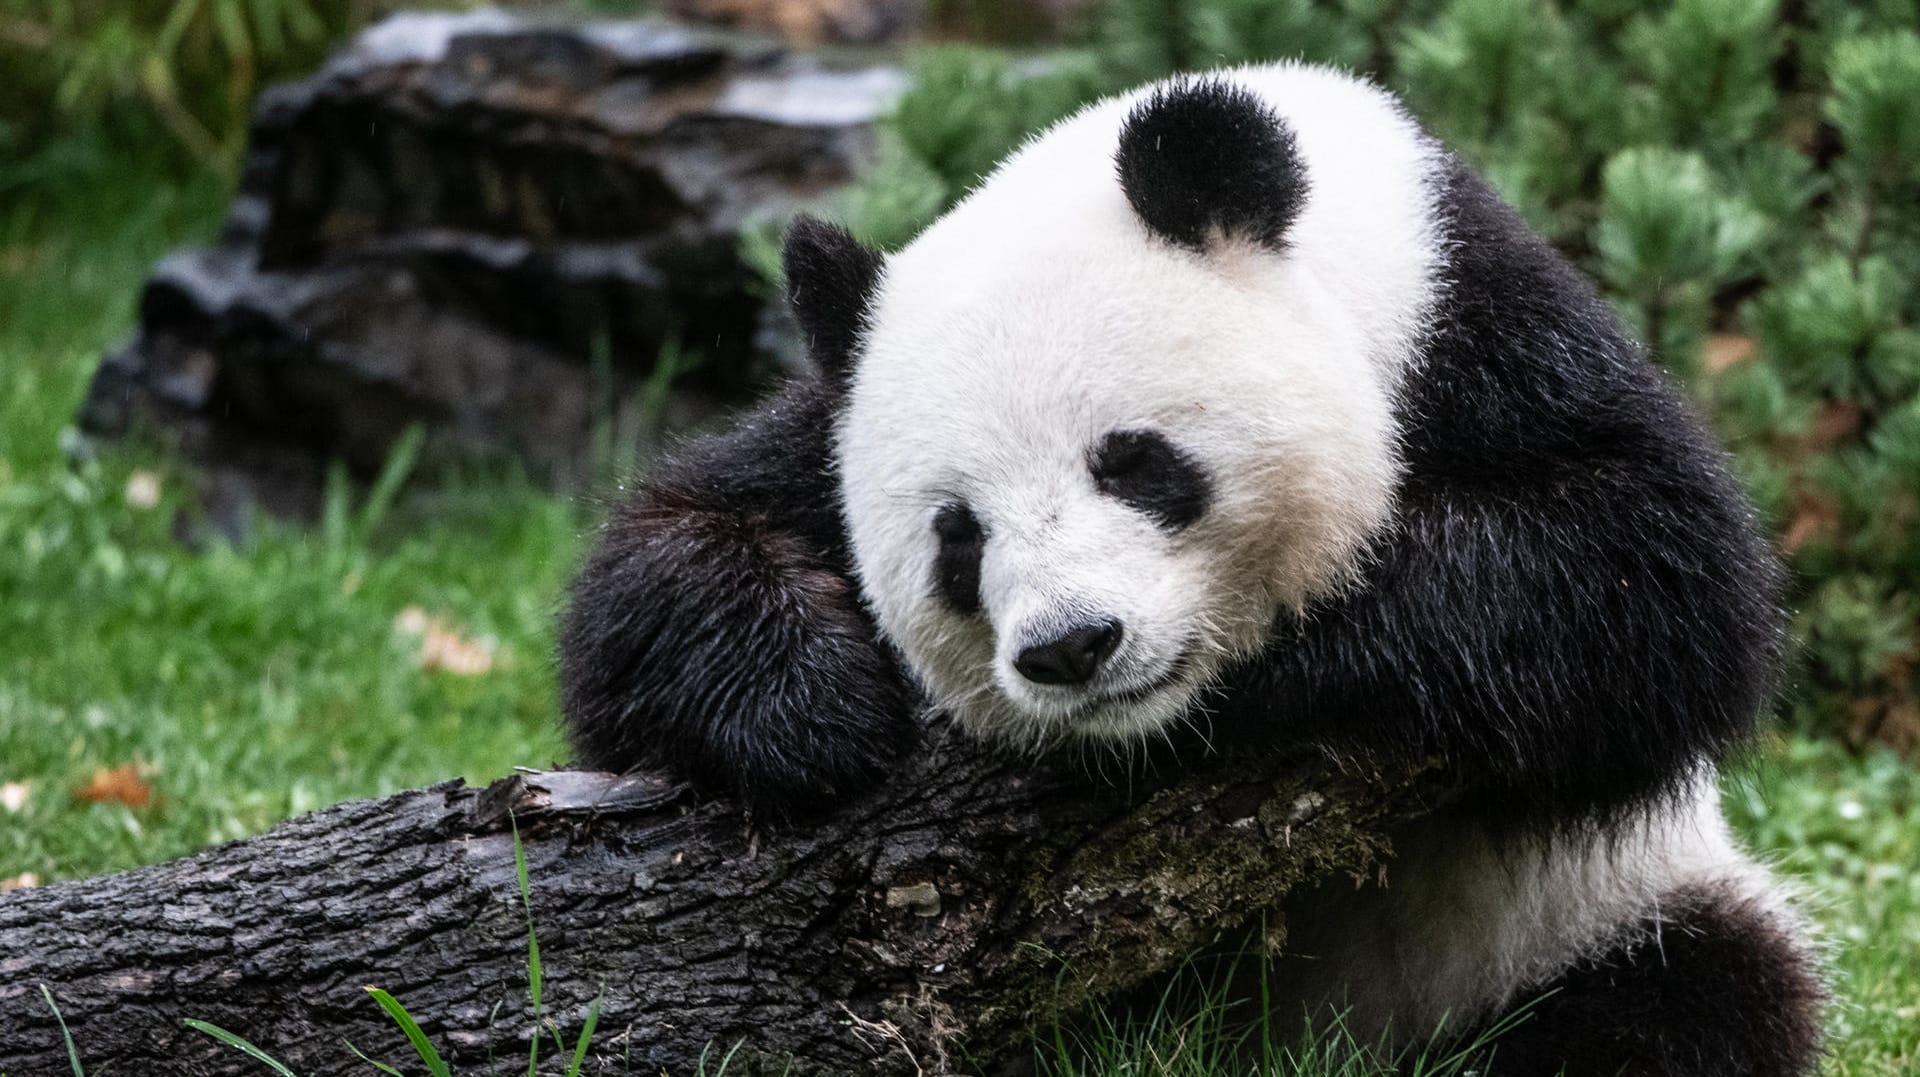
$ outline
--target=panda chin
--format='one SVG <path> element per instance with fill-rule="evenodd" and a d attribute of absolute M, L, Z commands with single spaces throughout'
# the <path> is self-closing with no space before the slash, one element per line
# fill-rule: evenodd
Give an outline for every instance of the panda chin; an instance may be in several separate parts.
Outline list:
<path fill-rule="evenodd" d="M 1145 684 L 1116 689 L 1092 698 L 1068 716 L 1067 725 L 1075 739 L 1106 741 L 1135 739 L 1155 733 L 1184 717 L 1191 705 L 1193 691 L 1189 658 L 1184 655 L 1172 663 L 1160 676 Z"/>
<path fill-rule="evenodd" d="M 1076 714 L 1067 724 L 1069 738 L 1083 742 L 1120 742 L 1137 740 L 1160 733 L 1183 718 L 1191 707 L 1191 690 L 1183 683 L 1177 680 L 1141 695 L 1130 692 L 1125 700 L 1092 704 L 1090 709 Z"/>

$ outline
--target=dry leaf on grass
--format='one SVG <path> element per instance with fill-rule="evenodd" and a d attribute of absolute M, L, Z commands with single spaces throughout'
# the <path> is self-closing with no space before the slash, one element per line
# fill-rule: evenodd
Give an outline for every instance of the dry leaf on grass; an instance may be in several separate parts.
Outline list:
<path fill-rule="evenodd" d="M 0 879 L 0 894 L 15 890 L 33 888 L 39 886 L 40 881 L 38 875 L 33 872 L 25 872 L 10 878 Z"/>
<path fill-rule="evenodd" d="M 1757 351 L 1756 342 L 1750 337 L 1738 334 L 1721 333 L 1708 336 L 1702 350 L 1702 366 L 1707 373 L 1718 374 L 1737 364 L 1750 359 Z"/>
<path fill-rule="evenodd" d="M 427 615 L 420 607 L 408 606 L 395 617 L 394 628 L 401 633 L 420 637 L 421 641 L 418 663 L 424 671 L 440 670 L 458 675 L 473 676 L 487 673 L 494 667 L 497 644 L 492 638 L 468 639 L 440 617 Z"/>
<path fill-rule="evenodd" d="M 77 799 L 91 803 L 113 802 L 136 808 L 145 807 L 151 802 L 153 795 L 152 788 L 141 772 L 143 768 L 137 764 L 130 763 L 114 768 L 97 768 L 88 782 L 73 792 Z"/>
<path fill-rule="evenodd" d="M 494 665 L 493 645 L 489 640 L 470 641 L 450 631 L 430 630 L 423 639 L 420 661 L 423 669 L 438 669 L 461 675 L 479 675 L 490 671 Z"/>

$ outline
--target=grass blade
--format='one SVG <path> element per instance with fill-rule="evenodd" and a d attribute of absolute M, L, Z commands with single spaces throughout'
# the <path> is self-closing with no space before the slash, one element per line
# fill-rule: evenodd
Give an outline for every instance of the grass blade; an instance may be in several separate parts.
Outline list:
<path fill-rule="evenodd" d="M 400 1071 L 386 1064 L 374 1060 L 365 1054 L 349 1041 L 343 1041 L 349 1050 L 357 1057 L 390 1077 L 406 1077 Z"/>
<path fill-rule="evenodd" d="M 298 1077 L 291 1069 L 246 1039 L 213 1024 L 196 1019 L 182 1019 L 184 1024 L 234 1048 L 268 1066 L 283 1077 Z"/>
<path fill-rule="evenodd" d="M 528 964 L 530 981 L 529 990 L 537 1021 L 541 1012 L 542 1002 L 542 978 L 540 957 L 531 908 L 529 872 L 523 846 L 517 830 L 517 819 L 509 812 L 510 826 L 512 830 L 516 875 L 528 927 Z"/>
<path fill-rule="evenodd" d="M 326 550 L 336 555 L 348 552 L 351 536 L 352 502 L 352 485 L 344 466 L 336 461 L 328 466 L 325 483 L 321 523 L 321 534 Z"/>
<path fill-rule="evenodd" d="M 360 538 L 365 542 L 378 529 L 416 465 L 425 437 L 425 427 L 416 423 L 409 426 L 395 441 L 360 511 L 356 527 Z"/>
<path fill-rule="evenodd" d="M 69 1060 L 74 1077 L 86 1077 L 78 1055 L 76 1047 L 62 1015 L 48 987 L 42 982 L 40 988 L 59 1025 L 68 1054 Z"/>
<path fill-rule="evenodd" d="M 527 922 L 528 946 L 529 991 L 534 1010 L 535 1024 L 530 1044 L 529 1077 L 534 1077 L 539 1053 L 539 1031 L 548 1024 L 544 1020 L 542 968 L 530 899 L 530 879 L 523 846 L 517 830 L 517 820 L 510 811 L 509 818 L 513 836 L 516 874 Z M 557 1027 L 552 1027 L 551 1033 L 559 1053 L 564 1056 L 568 1050 Z"/>
<path fill-rule="evenodd" d="M 494 1032 L 497 1016 L 504 1004 L 505 999 L 497 1000 L 489 1014 L 486 1037 L 487 1047 L 487 1067 L 488 1077 L 498 1077 L 497 1065 L 494 1050 Z"/>
<path fill-rule="evenodd" d="M 565 1077 L 579 1077 L 585 1057 L 599 1020 L 604 994 L 604 990 L 594 1000 L 579 1034 L 572 1060 L 566 1071 Z"/>
<path fill-rule="evenodd" d="M 368 986 L 364 988 L 402 1030 L 433 1077 L 451 1077 L 450 1071 L 417 1023 L 399 1002 L 388 993 L 378 987 Z"/>

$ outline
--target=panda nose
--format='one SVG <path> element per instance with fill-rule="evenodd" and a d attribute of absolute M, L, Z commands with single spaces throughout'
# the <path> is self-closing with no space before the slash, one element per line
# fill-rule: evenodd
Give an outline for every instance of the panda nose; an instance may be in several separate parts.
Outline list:
<path fill-rule="evenodd" d="M 1080 685 L 1090 680 L 1103 662 L 1116 650 L 1123 636 L 1123 627 L 1118 621 L 1107 620 L 1077 627 L 1050 641 L 1026 648 L 1019 653 L 1014 662 L 1016 670 L 1028 680 L 1045 685 Z"/>

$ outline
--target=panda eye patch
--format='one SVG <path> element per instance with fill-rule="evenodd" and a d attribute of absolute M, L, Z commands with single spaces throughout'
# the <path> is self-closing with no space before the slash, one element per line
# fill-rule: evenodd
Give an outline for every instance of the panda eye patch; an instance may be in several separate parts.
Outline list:
<path fill-rule="evenodd" d="M 1203 469 L 1162 435 L 1152 430 L 1119 430 L 1108 433 L 1092 451 L 1088 467 L 1100 492 L 1133 507 L 1166 529 L 1178 531 L 1202 518 L 1212 496 L 1211 486 Z"/>
<path fill-rule="evenodd" d="M 941 507 L 934 517 L 933 528 L 938 544 L 934 567 L 936 594 L 955 612 L 965 615 L 977 614 L 981 610 L 980 587 L 980 569 L 986 535 L 976 516 L 965 503 L 950 503 Z"/>

